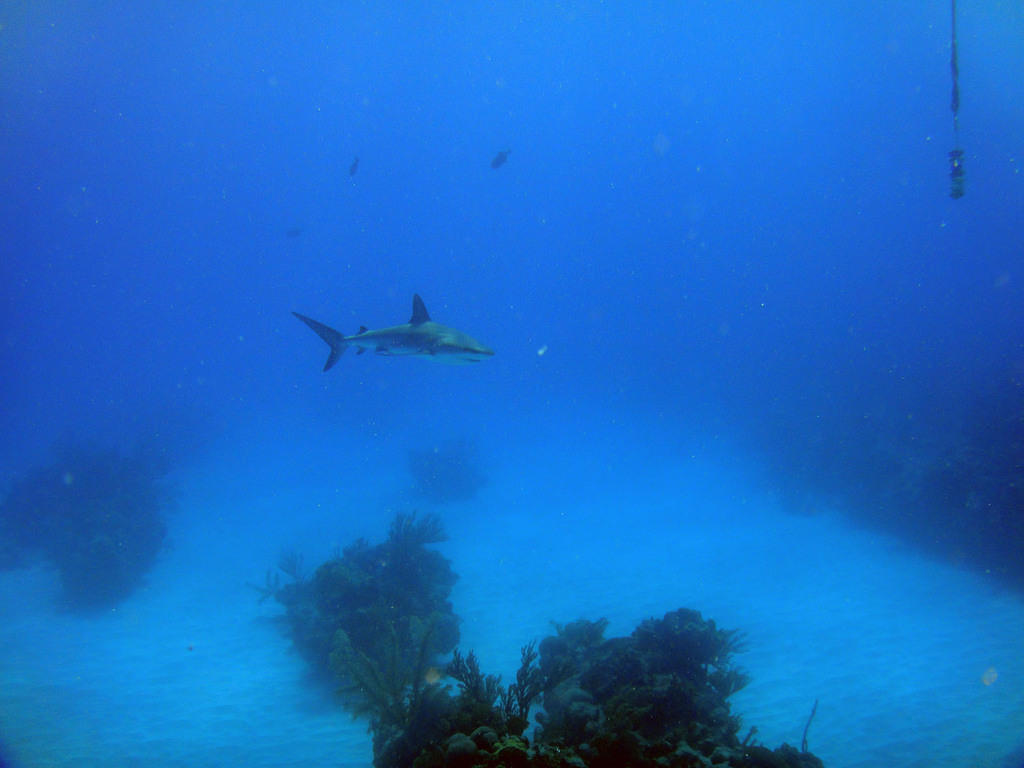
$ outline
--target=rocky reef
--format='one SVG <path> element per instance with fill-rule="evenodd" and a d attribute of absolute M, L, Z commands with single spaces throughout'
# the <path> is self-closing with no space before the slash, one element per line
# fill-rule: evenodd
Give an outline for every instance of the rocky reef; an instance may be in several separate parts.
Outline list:
<path fill-rule="evenodd" d="M 162 547 L 166 532 L 163 516 L 169 497 L 161 482 L 164 466 L 142 450 L 127 457 L 116 451 L 78 445 L 61 449 L 54 463 L 35 469 L 15 481 L 0 508 L 0 567 L 19 567 L 45 558 L 59 570 L 64 606 L 70 609 L 99 609 L 116 604 L 137 588 Z"/>
<path fill-rule="evenodd" d="M 475 653 L 458 651 L 458 622 L 448 598 L 456 578 L 446 558 L 426 546 L 444 538 L 440 523 L 433 516 L 397 515 L 386 542 L 372 546 L 360 540 L 304 578 L 297 555 L 283 556 L 278 570 L 291 578 L 285 586 L 271 573 L 260 591 L 263 597 L 273 596 L 285 606 L 293 642 L 320 676 L 335 683 L 344 706 L 354 715 L 368 719 L 376 768 L 498 768 L 617 768 L 624 766 L 659 768 L 729 766 L 736 768 L 818 768 L 822 762 L 806 750 L 784 745 L 773 751 L 754 742 L 755 728 L 739 739 L 740 719 L 731 712 L 728 698 L 746 684 L 747 676 L 732 663 L 742 639 L 736 631 L 721 629 L 694 610 L 680 609 L 642 623 L 627 637 L 604 638 L 607 622 L 580 620 L 555 628 L 555 634 L 521 648 L 521 664 L 513 680 L 504 686 L 499 676 L 482 672 Z"/>
<path fill-rule="evenodd" d="M 515 680 L 506 690 L 496 677 L 481 674 L 474 664 L 457 655 L 446 671 L 458 684 L 460 693 L 437 711 L 434 737 L 425 742 L 411 764 L 423 768 L 456 767 L 573 768 L 732 766 L 736 768 L 818 768 L 823 763 L 810 753 L 785 745 L 773 751 L 753 743 L 754 728 L 743 741 L 739 739 L 740 720 L 730 710 L 727 698 L 746 683 L 746 676 L 730 660 L 740 641 L 736 632 L 721 630 L 694 610 L 680 609 L 657 619 L 644 620 L 630 636 L 604 639 L 607 622 L 581 620 L 557 627 L 555 634 L 522 649 L 522 663 Z M 523 735 L 534 701 L 543 704 L 531 740 Z M 399 764 L 374 760 L 378 768 Z"/>
<path fill-rule="evenodd" d="M 971 563 L 1024 592 L 1024 562 L 1020 556 L 1024 543 L 1024 443 L 1024 384 L 1019 377 L 999 384 L 976 398 L 962 427 L 952 435 L 951 444 L 925 469 L 914 494 L 907 501 L 912 515 L 929 519 L 913 521 L 918 530 L 928 530 L 930 539 L 956 562 Z"/>
<path fill-rule="evenodd" d="M 293 553 L 283 553 L 277 569 L 287 577 L 285 584 L 275 572 L 268 572 L 264 586 L 252 585 L 264 598 L 273 597 L 285 607 L 287 623 L 294 645 L 321 678 L 337 682 L 347 705 L 355 711 L 371 713 L 395 706 L 413 694 L 424 669 L 441 655 L 451 653 L 459 640 L 458 622 L 448 598 L 457 578 L 447 559 L 427 545 L 444 540 L 444 533 L 437 517 L 400 514 L 392 521 L 386 542 L 372 546 L 362 538 L 319 566 L 308 579 L 301 571 L 301 559 Z"/>
<path fill-rule="evenodd" d="M 473 441 L 462 439 L 410 451 L 408 455 L 408 468 L 414 482 L 412 490 L 418 496 L 426 501 L 436 504 L 466 501 L 476 496 L 480 489 L 486 485 L 487 479 L 482 469 L 478 449 Z"/>

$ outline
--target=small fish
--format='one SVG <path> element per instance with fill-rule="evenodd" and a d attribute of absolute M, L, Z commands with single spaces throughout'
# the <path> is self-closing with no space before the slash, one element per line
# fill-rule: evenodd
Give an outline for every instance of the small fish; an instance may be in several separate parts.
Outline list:
<path fill-rule="evenodd" d="M 358 170 L 359 162 L 359 158 L 360 157 L 356 156 L 351 164 L 349 168 L 349 175 L 354 176 Z"/>
<path fill-rule="evenodd" d="M 457 330 L 431 321 L 421 297 L 417 293 L 413 298 L 413 311 L 410 321 L 405 324 L 374 330 L 363 327 L 354 335 L 346 336 L 327 326 L 296 312 L 292 313 L 321 337 L 330 346 L 330 353 L 323 370 L 329 370 L 348 346 L 355 346 L 359 355 L 368 350 L 384 356 L 418 356 L 438 362 L 453 364 L 475 363 L 495 354 L 492 350 L 473 338 Z"/>
<path fill-rule="evenodd" d="M 505 164 L 511 152 L 510 148 L 509 150 L 499 151 L 491 161 L 491 169 L 497 169 Z"/>

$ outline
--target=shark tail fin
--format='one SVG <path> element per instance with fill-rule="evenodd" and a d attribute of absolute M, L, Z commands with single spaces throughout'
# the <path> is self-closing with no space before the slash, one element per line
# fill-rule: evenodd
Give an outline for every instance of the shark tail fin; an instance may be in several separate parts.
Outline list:
<path fill-rule="evenodd" d="M 328 371 L 337 361 L 348 346 L 344 339 L 344 335 L 328 326 L 294 311 L 293 314 L 321 337 L 330 346 L 330 352 L 323 369 L 324 372 Z"/>

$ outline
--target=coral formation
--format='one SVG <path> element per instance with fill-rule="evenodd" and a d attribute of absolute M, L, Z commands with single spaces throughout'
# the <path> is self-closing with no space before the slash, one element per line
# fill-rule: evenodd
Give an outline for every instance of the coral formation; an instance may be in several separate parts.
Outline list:
<path fill-rule="evenodd" d="M 622 766 L 664 768 L 719 765 L 737 768 L 818 768 L 823 764 L 812 754 L 785 745 L 774 751 L 738 740 L 739 719 L 730 713 L 727 698 L 747 681 L 730 659 L 739 646 L 738 634 L 720 629 L 694 611 L 683 609 L 644 622 L 628 637 L 603 639 L 607 621 L 575 621 L 540 642 L 539 659 L 532 645 L 525 647 L 515 684 L 502 694 L 498 678 L 481 674 L 471 657 L 456 656 L 448 672 L 460 682 L 461 693 L 450 711 L 449 733 L 443 740 L 425 745 L 413 763 L 416 767 L 469 766 L 532 768 L 610 768 Z M 528 717 L 531 701 L 540 694 L 544 703 L 532 744 L 521 734 L 520 723 Z"/>
<path fill-rule="evenodd" d="M 1020 555 L 1024 542 L 1024 436 L 1024 384 L 1016 379 L 980 396 L 972 405 L 967 422 L 955 436 L 955 440 L 925 472 L 914 510 L 927 510 L 933 518 L 942 515 L 942 525 L 929 528 L 931 536 L 953 558 L 982 565 L 986 571 L 1024 589 L 1024 568 Z"/>
<path fill-rule="evenodd" d="M 829 504 L 873 526 L 899 536 L 948 562 L 969 567 L 1024 592 L 1024 514 L 1024 380 L 1019 369 L 982 374 L 968 392 L 935 394 L 929 398 L 942 405 L 940 412 L 929 416 L 914 414 L 914 419 L 892 419 L 887 415 L 874 417 L 870 430 L 861 416 L 852 424 L 837 423 L 816 433 L 813 441 L 793 441 L 793 425 L 787 426 L 785 441 L 770 443 L 769 460 L 785 468 L 782 490 L 788 506 L 805 507 L 808 496 L 830 499 Z"/>
<path fill-rule="evenodd" d="M 725 766 L 736 768 L 821 768 L 818 757 L 785 745 L 773 751 L 752 743 L 753 727 L 742 742 L 737 736 L 741 722 L 730 710 L 728 698 L 748 681 L 731 659 L 742 643 L 738 632 L 721 629 L 694 610 L 681 609 L 641 623 L 629 637 L 604 638 L 607 621 L 576 621 L 556 628 L 555 634 L 521 648 L 521 663 L 513 681 L 504 687 L 499 676 L 483 672 L 475 654 L 454 649 L 460 633 L 448 597 L 455 578 L 446 559 L 425 545 L 444 538 L 437 518 L 399 515 L 392 524 L 387 542 L 374 547 L 360 540 L 318 568 L 309 580 L 301 579 L 301 561 L 294 555 L 283 557 L 278 569 L 293 576 L 293 582 L 283 585 L 271 574 L 260 594 L 273 596 L 286 607 L 294 642 L 316 669 L 336 683 L 351 714 L 369 719 L 375 768 L 498 768 L 619 768 L 679 768 Z M 450 652 L 451 660 L 443 667 L 437 660 Z M 537 723 L 531 735 L 531 713 Z"/>
<path fill-rule="evenodd" d="M 432 503 L 443 503 L 463 501 L 473 498 L 486 483 L 486 478 L 479 464 L 478 451 L 472 441 L 458 440 L 421 450 L 409 451 L 408 466 L 414 481 L 413 489 L 417 495 Z"/>
<path fill-rule="evenodd" d="M 726 699 L 746 683 L 746 677 L 731 665 L 730 657 L 737 648 L 737 633 L 717 629 L 713 621 L 704 621 L 698 612 L 680 609 L 659 620 L 645 620 L 630 637 L 601 641 L 603 626 L 577 621 L 541 643 L 542 669 L 549 669 L 544 690 L 545 713 L 540 719 L 543 738 L 560 738 L 573 743 L 586 743 L 599 730 L 634 734 L 643 739 L 683 739 L 695 745 L 706 741 L 728 745 L 739 729 L 738 719 L 730 714 Z M 665 723 L 686 724 L 683 732 L 665 731 Z"/>
<path fill-rule="evenodd" d="M 33 471 L 14 483 L 0 509 L 0 548 L 7 553 L 3 561 L 12 566 L 27 563 L 40 556 L 51 561 L 59 571 L 64 602 L 68 608 L 101 608 L 117 603 L 133 591 L 154 561 L 166 537 L 163 513 L 169 501 L 160 481 L 164 467 L 142 451 L 130 457 L 92 447 L 78 446 L 62 450 L 56 462 Z"/>
<path fill-rule="evenodd" d="M 455 648 L 459 638 L 458 622 L 448 599 L 456 578 L 447 559 L 427 546 L 446 538 L 437 517 L 398 514 L 391 524 L 387 541 L 373 546 L 359 539 L 340 554 L 320 565 L 309 579 L 302 578 L 301 559 L 291 554 L 283 555 L 277 567 L 293 580 L 282 585 L 279 576 L 268 574 L 266 587 L 255 587 L 263 597 L 270 595 L 285 606 L 293 643 L 321 677 L 337 684 L 347 707 L 356 715 L 370 718 L 376 755 L 393 755 L 396 765 L 410 753 L 405 744 L 420 744 L 436 719 L 440 672 L 433 667 L 435 661 Z"/>

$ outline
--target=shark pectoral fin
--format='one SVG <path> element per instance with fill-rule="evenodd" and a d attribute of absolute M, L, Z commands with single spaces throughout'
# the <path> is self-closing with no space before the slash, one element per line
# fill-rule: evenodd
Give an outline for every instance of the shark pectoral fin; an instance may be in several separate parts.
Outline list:
<path fill-rule="evenodd" d="M 378 346 L 375 350 L 375 354 L 386 356 L 390 356 L 391 354 L 390 350 L 384 346 Z"/>
<path fill-rule="evenodd" d="M 356 355 L 361 355 L 366 351 L 366 347 L 359 347 L 356 352 Z"/>

